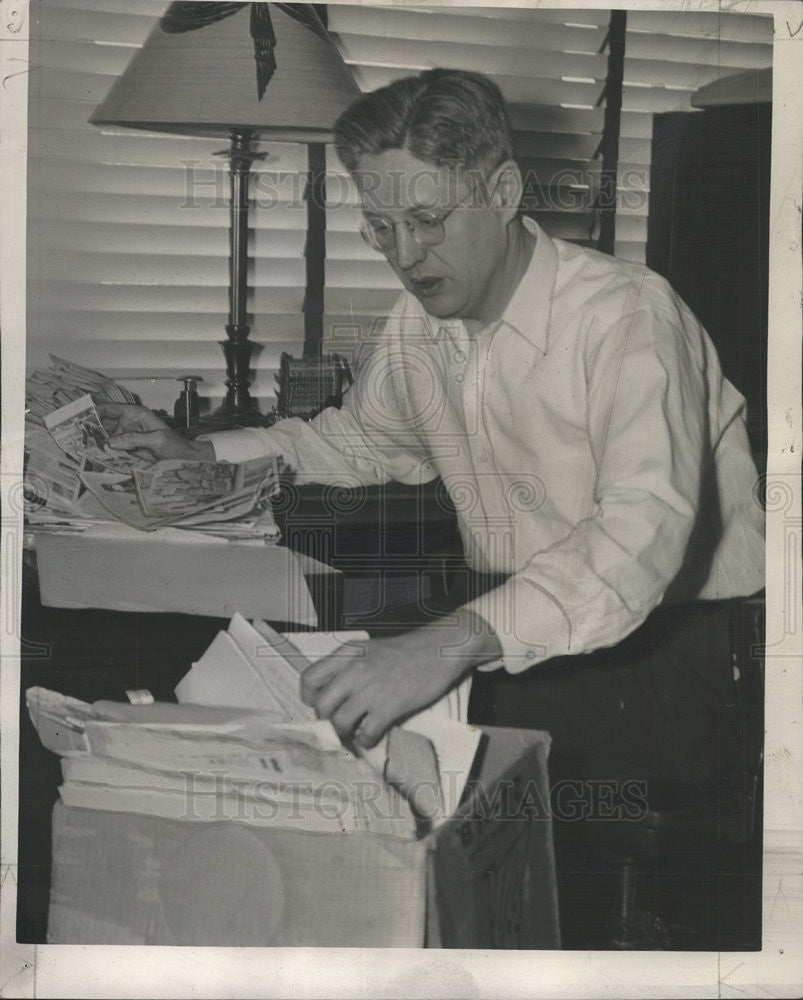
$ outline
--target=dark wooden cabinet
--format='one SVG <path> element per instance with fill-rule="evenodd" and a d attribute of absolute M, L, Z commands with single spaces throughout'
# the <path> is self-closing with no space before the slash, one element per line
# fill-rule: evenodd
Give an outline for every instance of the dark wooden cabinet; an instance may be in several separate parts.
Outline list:
<path fill-rule="evenodd" d="M 459 558 L 462 552 L 454 508 L 440 479 L 420 486 L 403 485 L 393 482 L 380 486 L 350 489 L 322 486 L 285 487 L 274 503 L 274 511 L 286 546 L 340 569 L 343 580 L 343 623 L 348 627 L 358 624 L 368 627 L 373 616 L 380 615 L 399 607 L 428 601 L 432 596 L 432 585 L 440 558 Z"/>
<path fill-rule="evenodd" d="M 766 411 L 768 274 L 771 104 L 759 103 L 716 107 L 694 112 L 658 114 L 654 119 L 647 254 L 647 266 L 666 277 L 707 328 L 717 348 L 725 375 L 747 397 L 749 437 L 760 471 L 765 464 L 767 424 Z"/>

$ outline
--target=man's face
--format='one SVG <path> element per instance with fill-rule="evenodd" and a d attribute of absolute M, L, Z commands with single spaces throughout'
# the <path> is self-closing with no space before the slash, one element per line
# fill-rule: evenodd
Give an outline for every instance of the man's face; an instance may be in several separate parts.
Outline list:
<path fill-rule="evenodd" d="M 384 220 L 395 225 L 395 249 L 387 254 L 389 262 L 407 289 L 417 298 L 428 313 L 439 318 L 459 318 L 483 325 L 498 317 L 497 299 L 504 282 L 507 249 L 506 218 L 492 204 L 493 190 L 475 192 L 472 179 L 456 169 L 427 164 L 403 150 L 389 150 L 376 155 L 366 155 L 360 160 L 356 177 L 367 222 Z M 437 245 L 427 246 L 418 242 L 403 221 L 421 217 L 423 213 L 442 217 L 449 212 L 443 220 L 444 240 Z"/>

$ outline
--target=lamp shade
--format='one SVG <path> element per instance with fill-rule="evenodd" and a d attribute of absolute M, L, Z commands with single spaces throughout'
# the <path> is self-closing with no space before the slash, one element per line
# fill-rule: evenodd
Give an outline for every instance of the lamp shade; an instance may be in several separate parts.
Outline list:
<path fill-rule="evenodd" d="M 234 129 L 248 129 L 277 141 L 328 142 L 334 120 L 361 93 L 352 75 L 310 4 L 220 4 L 174 3 L 90 118 L 91 123 L 209 136 L 228 136 Z M 260 100 L 258 91 L 254 32 L 255 12 L 265 21 L 276 67 Z M 170 19 L 192 14 L 201 11 L 197 26 L 176 28 Z M 219 16 L 203 15 L 214 8 L 222 9 Z"/>

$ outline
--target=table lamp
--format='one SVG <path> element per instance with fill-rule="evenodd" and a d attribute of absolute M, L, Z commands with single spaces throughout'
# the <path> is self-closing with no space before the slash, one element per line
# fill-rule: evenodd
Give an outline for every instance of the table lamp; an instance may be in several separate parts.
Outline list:
<path fill-rule="evenodd" d="M 322 144 L 332 140 L 331 127 L 336 118 L 361 92 L 311 4 L 175 2 L 169 8 L 90 119 L 92 125 L 129 127 L 143 130 L 228 138 L 231 144 L 224 152 L 231 168 L 229 312 L 225 341 L 220 342 L 226 359 L 227 393 L 223 403 L 207 420 L 223 425 L 254 425 L 264 420 L 249 392 L 249 362 L 253 347 L 247 322 L 248 186 L 252 163 L 264 156 L 252 147 L 255 139 L 312 143 L 314 166 L 319 175 L 311 184 L 307 212 L 323 217 L 322 180 L 325 167 Z M 319 254 L 324 253 L 320 238 L 311 241 Z M 312 269 L 322 278 L 322 264 Z"/>

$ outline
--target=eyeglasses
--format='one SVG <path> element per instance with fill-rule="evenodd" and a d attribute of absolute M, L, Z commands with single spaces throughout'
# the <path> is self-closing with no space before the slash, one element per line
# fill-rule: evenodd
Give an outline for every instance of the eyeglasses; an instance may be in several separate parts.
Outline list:
<path fill-rule="evenodd" d="M 445 221 L 455 210 L 469 200 L 475 192 L 472 190 L 445 212 L 418 211 L 406 218 L 396 222 L 384 217 L 364 218 L 360 231 L 363 238 L 373 249 L 389 257 L 394 257 L 397 252 L 397 226 L 404 225 L 414 240 L 421 246 L 430 247 L 442 244 L 446 236 Z"/>

